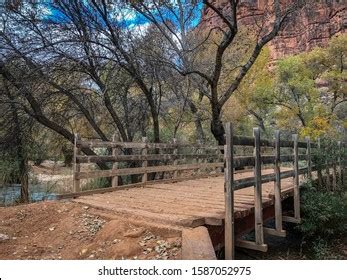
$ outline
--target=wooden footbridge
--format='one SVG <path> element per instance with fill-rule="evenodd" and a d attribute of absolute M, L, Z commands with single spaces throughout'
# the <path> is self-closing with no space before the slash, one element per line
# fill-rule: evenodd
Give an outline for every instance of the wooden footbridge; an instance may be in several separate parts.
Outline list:
<path fill-rule="evenodd" d="M 318 143 L 311 143 L 308 138 L 303 142 L 298 141 L 298 135 L 293 135 L 291 140 L 281 140 L 280 132 L 276 131 L 274 141 L 260 139 L 260 129 L 254 128 L 254 137 L 241 137 L 233 135 L 231 124 L 226 124 L 226 146 L 195 145 L 178 143 L 175 139 L 170 143 L 148 143 L 146 139 L 139 143 L 83 141 L 76 135 L 74 155 L 74 193 L 60 195 L 60 198 L 73 198 L 78 202 L 97 208 L 105 209 L 137 219 L 186 228 L 205 226 L 209 229 L 213 244 L 216 247 L 224 246 L 226 259 L 234 259 L 234 246 L 263 251 L 268 251 L 264 239 L 264 233 L 285 237 L 285 232 L 282 228 L 282 221 L 300 223 L 300 180 L 304 176 L 311 180 L 313 171 L 318 171 L 314 174 L 321 183 L 324 172 L 331 187 L 336 187 L 337 180 L 342 180 L 343 175 L 342 160 L 342 150 L 344 146 L 339 142 L 339 151 L 336 155 L 336 161 L 313 164 L 313 158 L 324 148 Z M 112 177 L 112 187 L 94 190 L 81 190 L 81 180 L 101 177 Z M 109 170 L 83 170 L 82 164 L 110 163 Z M 112 151 L 112 155 L 81 155 L 81 148 L 98 149 L 99 153 L 108 153 Z M 293 215 L 287 215 L 282 207 L 283 201 L 293 196 L 291 208 Z M 255 230 L 255 241 L 242 240 L 241 235 L 252 230 Z M 264 221 L 275 218 L 275 228 L 264 228 Z"/>

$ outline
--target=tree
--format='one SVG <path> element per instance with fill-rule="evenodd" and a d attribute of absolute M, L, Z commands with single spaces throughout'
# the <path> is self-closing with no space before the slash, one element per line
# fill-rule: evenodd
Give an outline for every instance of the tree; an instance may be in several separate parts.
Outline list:
<path fill-rule="evenodd" d="M 14 100 L 11 88 L 5 80 L 1 79 L 0 82 L 1 85 L 0 90 L 0 109 L 2 113 L 0 119 L 1 126 L 0 139 L 0 153 L 1 157 L 0 164 L 1 175 L 0 182 L 2 184 L 15 183 L 20 183 L 21 187 L 20 196 L 20 202 L 25 203 L 29 203 L 29 179 L 28 150 L 30 135 L 30 130 L 32 123 L 23 112 L 18 104 Z"/>
<path fill-rule="evenodd" d="M 343 122 L 344 118 L 339 109 L 346 105 L 346 59 L 345 55 L 346 51 L 346 35 L 342 35 L 332 38 L 327 48 L 317 48 L 309 52 L 294 56 L 288 57 L 278 62 L 273 70 L 275 77 L 267 81 L 264 87 L 257 85 L 257 88 L 251 96 L 251 100 L 258 100 L 247 104 L 258 104 L 265 108 L 273 108 L 270 117 L 277 127 L 298 132 L 303 136 L 308 136 L 316 138 L 327 133 L 332 135 L 336 134 L 343 129 Z M 268 86 L 272 83 L 274 87 Z"/>
<path fill-rule="evenodd" d="M 237 13 L 240 3 L 236 0 L 231 0 L 227 2 L 227 9 L 222 5 L 218 6 L 211 1 L 207 0 L 202 1 L 206 8 L 212 11 L 213 17 L 218 17 L 222 27 L 216 26 L 211 26 L 207 36 L 200 40 L 193 41 L 188 42 L 189 32 L 198 32 L 198 30 L 190 31 L 192 16 L 200 1 L 183 1 L 179 0 L 175 6 L 171 1 L 138 1 L 131 2 L 133 8 L 147 19 L 153 23 L 162 34 L 165 39 L 170 45 L 173 59 L 160 58 L 161 62 L 175 68 L 181 75 L 192 75 L 198 84 L 205 84 L 205 86 L 200 86 L 202 93 L 209 101 L 211 113 L 211 131 L 216 139 L 221 145 L 225 143 L 224 134 L 224 129 L 222 121 L 222 109 L 230 98 L 235 92 L 246 75 L 256 60 L 264 46 L 275 37 L 284 25 L 289 15 L 294 11 L 303 6 L 303 1 L 295 1 L 290 5 L 286 6 L 282 6 L 279 1 L 275 0 L 267 5 L 263 18 L 259 20 L 260 24 L 259 28 L 256 32 L 256 39 L 249 55 L 246 59 L 242 59 L 238 64 L 228 83 L 228 87 L 222 91 L 220 89 L 220 82 L 225 65 L 224 56 L 226 52 L 234 42 L 239 30 Z M 194 53 L 205 46 L 206 43 L 214 44 L 215 47 L 213 53 L 208 54 L 214 58 L 212 65 L 207 70 L 196 67 L 194 59 Z M 211 33 L 218 39 L 209 41 Z M 172 20 L 167 15 L 171 14 L 174 19 Z"/>

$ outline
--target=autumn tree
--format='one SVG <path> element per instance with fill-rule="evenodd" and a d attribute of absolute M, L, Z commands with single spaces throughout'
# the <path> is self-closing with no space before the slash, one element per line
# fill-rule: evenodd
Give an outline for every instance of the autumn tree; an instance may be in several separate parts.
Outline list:
<path fill-rule="evenodd" d="M 334 134 L 343 132 L 344 126 L 344 117 L 342 112 L 345 111 L 346 101 L 346 46 L 346 35 L 341 35 L 333 37 L 326 48 L 317 48 L 309 52 L 285 58 L 277 62 L 273 70 L 272 78 L 265 75 L 261 75 L 263 78 L 257 78 L 257 87 L 250 96 L 253 101 L 247 104 L 253 104 L 257 107 L 268 108 L 270 113 L 272 107 L 272 115 L 268 116 L 274 122 L 277 127 L 298 132 L 303 136 L 309 136 L 315 138 L 327 133 Z M 264 77 L 268 86 L 262 87 L 261 81 Z M 265 114 L 262 115 L 267 118 Z"/>
<path fill-rule="evenodd" d="M 178 0 L 177 5 L 169 1 L 132 1 L 132 7 L 157 27 L 171 47 L 171 54 L 170 59 L 162 58 L 162 62 L 174 68 L 183 75 L 190 75 L 196 82 L 204 97 L 208 99 L 211 112 L 211 120 L 210 125 L 212 134 L 220 144 L 224 144 L 224 129 L 222 121 L 222 110 L 226 103 L 235 92 L 246 75 L 256 60 L 264 46 L 275 37 L 285 24 L 290 14 L 303 6 L 304 1 L 295 1 L 290 5 L 281 5 L 279 1 L 275 0 L 267 5 L 263 16 L 255 26 L 258 26 L 252 48 L 247 58 L 241 58 L 229 79 L 226 89 L 221 90 L 221 78 L 227 65 L 225 61 L 225 53 L 234 43 L 239 31 L 239 20 L 237 14 L 241 4 L 236 0 L 227 1 L 227 8 L 212 1 L 206 0 L 202 1 L 206 9 L 212 11 L 214 17 L 218 18 L 219 25 L 215 26 L 204 25 L 204 31 L 208 28 L 207 36 L 199 40 L 188 40 L 190 33 L 199 32 L 199 29 L 191 30 L 196 8 L 201 2 L 197 1 L 188 1 Z M 211 66 L 206 68 L 197 66 L 194 54 L 204 47 L 206 43 L 213 44 L 215 48 L 208 55 L 213 58 Z M 211 34 L 216 40 L 209 41 Z"/>

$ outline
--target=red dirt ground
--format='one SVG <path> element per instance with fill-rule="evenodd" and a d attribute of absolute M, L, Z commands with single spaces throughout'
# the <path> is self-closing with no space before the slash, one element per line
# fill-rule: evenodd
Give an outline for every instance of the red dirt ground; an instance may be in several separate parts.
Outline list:
<path fill-rule="evenodd" d="M 0 207 L 0 233 L 10 237 L 6 240 L 0 240 L 0 259 L 181 259 L 181 233 L 179 229 L 168 229 L 163 226 L 146 224 L 139 221 L 130 220 L 120 216 L 115 216 L 109 212 L 92 208 L 71 202 L 51 202 L 47 201 L 25 205 L 8 207 Z"/>

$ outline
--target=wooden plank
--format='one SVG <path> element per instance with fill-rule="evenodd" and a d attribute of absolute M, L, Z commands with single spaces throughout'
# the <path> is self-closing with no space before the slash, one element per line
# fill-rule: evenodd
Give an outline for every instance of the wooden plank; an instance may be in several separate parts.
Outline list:
<path fill-rule="evenodd" d="M 283 216 L 282 218 L 284 222 L 288 222 L 298 224 L 300 224 L 301 220 L 302 219 L 298 219 L 294 217 L 288 216 Z"/>
<path fill-rule="evenodd" d="M 251 177 L 247 178 L 241 179 L 235 181 L 234 184 L 235 185 L 234 189 L 237 190 L 249 187 L 255 185 L 255 178 Z M 266 183 L 277 180 L 276 179 L 276 175 L 274 174 L 267 174 L 261 176 L 261 183 Z M 285 171 L 280 173 L 280 175 L 281 179 L 290 178 L 288 177 L 293 177 L 294 173 L 295 172 L 291 170 L 289 171 Z M 303 172 L 307 170 L 307 168 L 302 169 L 302 173 Z"/>
<path fill-rule="evenodd" d="M 146 183 L 148 180 L 148 176 L 147 172 L 148 162 L 149 161 L 145 160 L 142 163 L 142 167 L 145 171 L 143 172 L 142 179 L 142 183 L 146 184 Z M 143 137 L 142 140 L 143 143 L 145 143 L 145 145 L 141 152 L 144 157 L 146 157 L 148 152 L 147 139 L 147 137 Z"/>
<path fill-rule="evenodd" d="M 56 195 L 56 199 L 59 200 L 65 199 L 76 198 L 82 196 L 86 196 L 90 195 L 106 193 L 111 192 L 119 191 L 127 189 L 142 187 L 143 187 L 143 183 L 141 181 L 140 183 L 136 183 L 123 186 L 112 187 L 106 188 L 96 189 L 88 190 L 77 192 L 61 194 Z"/>
<path fill-rule="evenodd" d="M 136 183 L 125 185 L 120 186 L 113 188 L 112 187 L 106 188 L 96 189 L 77 192 L 61 194 L 56 195 L 56 199 L 58 200 L 74 198 L 82 196 L 112 192 L 128 189 L 136 188 L 140 188 L 144 187 L 143 182 L 138 182 L 140 183 Z M 216 175 L 192 176 L 187 177 L 183 177 L 175 179 L 153 180 L 147 182 L 147 185 L 154 185 L 160 183 L 170 183 L 175 182 L 192 180 L 196 179 L 200 179 L 206 177 L 215 176 L 219 176 L 218 174 Z"/>
<path fill-rule="evenodd" d="M 90 141 L 82 140 L 77 141 L 77 146 L 81 148 L 85 147 L 92 148 L 111 148 L 113 147 L 124 148 L 143 149 L 145 146 L 142 142 L 118 142 L 98 141 L 88 140 Z M 249 137 L 239 136 L 233 136 L 233 141 L 235 146 L 250 146 L 254 147 L 254 143 L 253 138 Z M 179 147 L 195 148 L 194 147 L 212 150 L 222 150 L 225 148 L 222 146 L 212 146 L 201 144 L 180 143 Z M 172 143 L 148 143 L 148 149 L 159 149 L 161 148 L 166 149 L 174 148 L 176 145 Z M 263 147 L 274 147 L 274 142 L 265 139 L 261 139 L 260 144 Z M 292 141 L 281 141 L 281 147 L 292 147 L 293 145 Z M 306 148 L 308 143 L 303 142 L 298 142 L 298 148 Z"/>
<path fill-rule="evenodd" d="M 263 252 L 267 252 L 268 248 L 267 244 L 257 244 L 256 242 L 243 240 L 237 240 L 236 242 L 236 246 L 242 248 L 259 251 Z"/>
<path fill-rule="evenodd" d="M 224 155 L 225 157 L 225 181 L 224 185 L 225 201 L 225 260 L 231 260 L 235 258 L 234 229 L 234 196 L 233 181 L 234 183 L 233 172 L 234 169 L 233 164 L 233 129 L 231 123 L 226 123 L 226 142 Z"/>
<path fill-rule="evenodd" d="M 255 147 L 254 149 L 255 165 L 254 170 L 255 186 L 254 190 L 255 204 L 255 233 L 256 245 L 260 245 L 264 244 L 263 222 L 262 207 L 262 193 L 261 170 L 261 166 L 260 143 L 260 128 L 254 128 L 253 131 Z"/>
<path fill-rule="evenodd" d="M 208 218 L 212 219 L 216 222 L 220 223 L 220 222 L 224 217 L 224 211 L 210 210 L 201 209 L 187 205 L 176 206 L 176 205 L 169 201 L 160 202 L 151 200 L 146 199 L 146 197 L 136 199 L 124 196 L 112 199 L 107 199 L 103 197 L 97 197 L 91 196 L 86 198 L 79 198 L 78 201 L 84 201 L 91 204 L 96 203 L 103 203 L 106 205 L 112 205 L 117 209 L 118 207 L 131 209 L 142 210 L 154 213 L 161 214 L 184 215 L 201 218 L 203 219 Z"/>
<path fill-rule="evenodd" d="M 216 260 L 216 256 L 214 250 L 211 239 L 208 232 L 206 228 L 201 226 L 193 229 L 183 229 L 182 234 L 182 260 Z"/>
<path fill-rule="evenodd" d="M 96 141 L 84 141 L 80 140 L 77 142 L 77 146 L 81 147 L 96 148 L 110 148 L 114 147 L 123 148 L 142 149 L 146 146 L 150 149 L 172 149 L 178 144 L 169 143 L 148 143 L 144 144 L 143 142 L 118 142 Z M 212 146 L 200 144 L 180 143 L 178 145 L 179 147 L 194 148 L 203 148 L 207 150 L 222 150 L 224 146 Z"/>
<path fill-rule="evenodd" d="M 80 179 L 94 178 L 103 177 L 121 176 L 139 174 L 147 173 L 166 172 L 178 170 L 192 170 L 197 169 L 201 167 L 208 168 L 222 167 L 225 164 L 221 163 L 208 163 L 204 164 L 187 164 L 175 166 L 173 165 L 154 166 L 135 168 L 125 168 L 114 170 L 105 170 L 97 171 L 81 172 L 77 174 L 77 178 Z"/>
<path fill-rule="evenodd" d="M 173 165 L 176 166 L 178 165 L 178 161 L 177 157 L 176 157 L 178 153 L 177 140 L 175 137 L 173 140 L 173 142 L 176 146 L 174 148 L 173 152 L 174 160 Z M 178 171 L 179 170 L 175 169 L 173 174 L 173 178 L 176 179 L 178 176 Z"/>
<path fill-rule="evenodd" d="M 254 161 L 254 157 L 252 156 L 237 156 L 235 157 L 234 158 L 234 164 L 235 168 L 239 168 L 249 166 L 254 166 L 255 162 Z M 264 164 L 272 164 L 275 160 L 275 156 L 270 155 L 266 155 L 261 157 L 261 163 Z M 289 162 L 293 161 L 293 155 L 285 155 L 281 156 L 281 162 Z M 299 159 L 302 160 L 306 160 L 307 156 L 305 155 L 299 155 Z"/>
<path fill-rule="evenodd" d="M 201 163 L 202 163 L 201 159 L 198 157 L 200 153 L 201 155 L 202 151 L 202 148 L 197 148 L 195 152 L 195 154 L 198 156 L 195 158 L 196 163 L 199 164 L 199 165 L 200 166 L 200 162 Z M 200 174 L 201 174 L 202 170 L 200 167 L 199 167 L 197 170 L 197 173 Z"/>
<path fill-rule="evenodd" d="M 144 143 L 128 142 L 118 142 L 98 141 L 93 141 L 91 140 L 87 141 L 83 141 L 81 140 L 77 142 L 77 145 L 82 148 L 86 147 L 91 148 L 114 148 L 112 147 L 119 148 L 129 148 L 140 149 L 144 148 L 145 144 Z"/>
<path fill-rule="evenodd" d="M 114 188 L 118 186 L 118 176 L 113 176 L 112 179 L 112 187 Z M 119 152 L 118 148 L 114 147 L 112 149 L 112 156 L 116 158 Z M 112 165 L 112 170 L 114 171 L 118 169 L 118 162 L 114 162 Z M 116 140 L 116 135 L 113 135 L 112 141 L 115 142 L 116 142 L 117 138 Z"/>
<path fill-rule="evenodd" d="M 236 136 L 233 137 L 234 145 L 237 146 L 253 146 L 254 148 L 254 139 L 250 137 Z M 260 146 L 265 147 L 274 147 L 275 145 L 275 143 L 271 141 L 263 139 L 261 139 L 260 144 Z M 290 141 L 282 140 L 280 144 L 281 147 L 293 147 L 293 141 Z M 301 148 L 305 148 L 307 147 L 307 143 L 305 142 L 298 142 L 298 147 Z"/>
<path fill-rule="evenodd" d="M 293 135 L 293 139 L 294 147 L 293 145 L 294 159 L 294 217 L 298 220 L 300 220 L 300 199 L 299 180 L 299 168 L 298 149 L 298 135 L 296 134 Z"/>
<path fill-rule="evenodd" d="M 270 228 L 264 227 L 264 234 L 269 235 L 271 235 L 281 237 L 286 237 L 286 231 L 281 229 L 281 230 Z"/>
<path fill-rule="evenodd" d="M 217 154 L 159 154 L 148 154 L 145 156 L 140 154 L 132 155 L 120 155 L 120 154 L 115 157 L 110 155 L 102 156 L 86 156 L 82 155 L 77 157 L 77 163 L 87 163 L 110 162 L 124 162 L 141 161 L 145 160 L 150 161 L 168 161 L 182 159 L 192 158 L 196 158 L 209 159 L 217 158 Z M 218 158 L 223 160 L 223 155 L 219 153 Z"/>
<path fill-rule="evenodd" d="M 163 223 L 189 227 L 197 227 L 205 224 L 205 219 L 200 217 L 196 217 L 187 215 L 178 215 L 159 213 L 155 213 L 148 211 L 136 209 L 120 207 L 117 207 L 113 205 L 108 205 L 104 203 L 96 202 L 88 202 L 82 199 L 83 198 L 78 198 L 73 201 L 76 202 L 93 207 L 97 209 L 106 209 L 111 210 L 117 213 L 122 214 L 128 215 L 137 219 L 141 218 L 147 220 L 157 222 L 161 222 Z"/>
<path fill-rule="evenodd" d="M 280 131 L 276 129 L 275 134 L 275 161 L 274 165 L 275 177 L 274 191 L 275 207 L 275 227 L 277 232 L 280 233 L 282 232 L 282 209 L 281 188 L 281 177 L 280 166 L 281 162 L 280 147 Z"/>
<path fill-rule="evenodd" d="M 79 176 L 80 170 L 80 165 L 77 161 L 77 156 L 80 154 L 81 150 L 77 145 L 78 140 L 79 142 L 80 137 L 76 132 L 75 136 L 74 145 L 74 154 L 73 173 L 73 190 L 74 192 L 78 192 L 81 190 L 80 187 L 80 180 L 78 176 Z"/>

